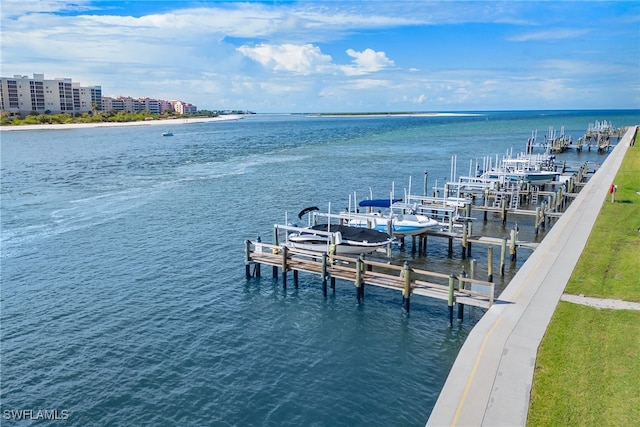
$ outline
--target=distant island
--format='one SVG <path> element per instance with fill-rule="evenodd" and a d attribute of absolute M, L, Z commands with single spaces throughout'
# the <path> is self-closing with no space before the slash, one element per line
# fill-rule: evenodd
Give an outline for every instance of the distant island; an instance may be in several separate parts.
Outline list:
<path fill-rule="evenodd" d="M 479 114 L 473 113 L 465 113 L 443 112 L 335 112 L 331 113 L 305 113 L 304 115 L 311 117 L 366 117 L 370 116 L 379 117 L 383 116 L 386 117 L 416 117 L 429 116 L 433 117 L 452 116 L 473 116 Z"/>

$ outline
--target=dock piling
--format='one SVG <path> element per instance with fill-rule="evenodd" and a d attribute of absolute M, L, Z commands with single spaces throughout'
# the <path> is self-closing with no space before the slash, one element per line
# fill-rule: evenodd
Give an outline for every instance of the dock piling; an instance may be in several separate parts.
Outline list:
<path fill-rule="evenodd" d="M 492 282 L 493 280 L 493 246 L 489 246 L 487 249 L 487 259 L 488 257 L 487 266 L 487 272 L 488 276 L 487 281 Z"/>
<path fill-rule="evenodd" d="M 323 296 L 326 297 L 327 295 L 327 270 L 328 256 L 325 252 L 322 255 L 322 261 L 321 274 L 322 282 Z"/>
<path fill-rule="evenodd" d="M 363 268 L 363 257 L 359 256 L 356 261 L 356 273 L 355 282 L 357 297 L 357 302 L 360 303 L 363 296 L 361 289 L 363 286 L 362 278 Z"/>
<path fill-rule="evenodd" d="M 462 240 L 462 259 L 466 259 L 467 253 L 467 248 L 468 228 L 468 222 L 466 219 L 463 225 Z"/>
<path fill-rule="evenodd" d="M 288 249 L 285 245 L 281 250 L 282 258 L 282 267 L 281 265 L 282 270 L 282 274 L 283 288 L 286 289 L 287 281 L 287 255 Z"/>
<path fill-rule="evenodd" d="M 505 225 L 507 221 L 507 202 L 506 198 L 503 198 L 501 202 L 501 214 L 502 224 Z"/>
<path fill-rule="evenodd" d="M 462 278 L 466 278 L 467 276 L 465 271 L 463 270 L 460 275 L 458 281 L 458 290 L 464 290 L 465 288 L 465 282 L 462 281 Z M 460 303 L 457 303 L 458 307 L 458 321 L 462 321 L 463 320 L 464 310 L 464 304 Z"/>
<path fill-rule="evenodd" d="M 503 238 L 501 246 L 500 268 L 500 273 L 501 277 L 504 277 L 505 271 L 506 248 L 507 244 L 507 239 Z"/>
<path fill-rule="evenodd" d="M 250 269 L 250 264 L 251 260 L 250 256 L 251 250 L 251 243 L 248 239 L 245 242 L 245 267 L 246 279 L 250 279 L 251 278 Z"/>
<path fill-rule="evenodd" d="M 449 326 L 452 327 L 453 325 L 453 316 L 454 294 L 454 286 L 455 276 L 452 272 L 449 277 L 448 294 L 449 319 Z"/>
<path fill-rule="evenodd" d="M 411 283 L 411 269 L 409 266 L 408 262 L 405 261 L 402 273 L 403 273 L 404 278 L 403 301 L 403 305 L 406 313 L 408 314 L 410 310 Z"/>
<path fill-rule="evenodd" d="M 375 260 L 365 259 L 364 254 L 358 257 L 340 256 L 328 253 L 320 254 L 283 246 L 278 247 L 274 245 L 250 243 L 248 247 L 250 251 L 248 258 L 252 265 L 262 264 L 274 266 L 277 280 L 277 268 L 283 268 L 283 287 L 286 291 L 288 271 L 293 271 L 294 282 L 298 287 L 300 271 L 321 275 L 323 295 L 327 295 L 327 282 L 331 277 L 331 287 L 335 292 L 335 278 L 350 280 L 356 286 L 358 303 L 364 298 L 365 284 L 402 291 L 403 298 L 402 303 L 404 312 L 408 314 L 410 310 L 410 301 L 412 294 L 430 297 L 448 301 L 451 320 L 453 315 L 453 305 L 457 302 L 461 304 L 489 308 L 494 298 L 494 288 L 491 282 L 477 281 L 490 287 L 488 291 L 473 290 L 470 286 L 471 281 L 463 275 L 451 275 L 411 268 L 408 261 L 401 266 Z M 458 285 L 451 279 L 448 286 L 443 282 L 451 277 L 460 279 Z M 475 272 L 476 266 L 473 260 L 470 267 Z"/>

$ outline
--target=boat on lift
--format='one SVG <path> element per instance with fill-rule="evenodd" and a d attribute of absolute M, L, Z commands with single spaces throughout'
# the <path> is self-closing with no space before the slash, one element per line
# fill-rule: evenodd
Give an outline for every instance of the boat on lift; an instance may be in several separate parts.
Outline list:
<path fill-rule="evenodd" d="M 309 225 L 305 227 L 299 227 L 295 225 L 277 225 L 276 228 L 287 231 L 285 245 L 292 248 L 324 253 L 329 253 L 341 255 L 354 255 L 371 253 L 384 248 L 393 243 L 394 239 L 386 232 L 377 230 L 352 226 L 345 224 L 337 224 L 331 223 L 331 219 L 340 219 L 340 216 L 328 213 L 314 216 L 313 221 L 309 215 Z M 308 213 L 316 213 L 317 207 L 313 206 L 303 209 L 298 215 L 299 220 Z M 327 223 L 316 223 L 317 217 L 326 216 Z"/>

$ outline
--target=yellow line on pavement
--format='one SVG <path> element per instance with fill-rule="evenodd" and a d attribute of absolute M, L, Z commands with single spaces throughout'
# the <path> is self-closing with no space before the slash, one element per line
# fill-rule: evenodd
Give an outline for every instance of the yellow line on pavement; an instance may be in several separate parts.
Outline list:
<path fill-rule="evenodd" d="M 456 425 L 463 406 L 470 388 L 473 379 L 478 368 L 481 356 L 487 343 L 489 338 L 495 329 L 502 319 L 502 316 L 500 316 L 486 335 L 482 343 L 477 357 L 466 385 L 464 391 L 453 418 L 451 425 Z"/>

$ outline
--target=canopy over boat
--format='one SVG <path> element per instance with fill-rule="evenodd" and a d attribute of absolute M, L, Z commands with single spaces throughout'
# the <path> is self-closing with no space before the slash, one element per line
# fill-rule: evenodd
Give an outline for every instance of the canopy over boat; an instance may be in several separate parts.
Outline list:
<path fill-rule="evenodd" d="M 351 244 L 369 246 L 367 245 L 372 245 L 376 246 L 380 244 L 385 244 L 389 242 L 390 237 L 387 233 L 372 229 L 333 224 L 318 224 L 311 227 L 309 233 L 312 233 L 312 230 L 336 232 L 340 232 L 343 242 L 348 242 Z"/>
<path fill-rule="evenodd" d="M 360 202 L 359 205 L 361 207 L 368 207 L 389 208 L 394 203 L 402 201 L 402 199 L 368 199 Z"/>
<path fill-rule="evenodd" d="M 371 229 L 361 228 L 335 224 L 318 224 L 311 227 L 302 229 L 296 228 L 297 231 L 288 235 L 286 244 L 291 247 L 306 250 L 322 252 L 328 252 L 334 249 L 336 254 L 351 254 L 370 253 L 378 249 L 382 248 L 386 245 L 392 243 L 393 239 L 386 233 Z M 286 227 L 290 230 L 295 227 Z"/>

